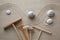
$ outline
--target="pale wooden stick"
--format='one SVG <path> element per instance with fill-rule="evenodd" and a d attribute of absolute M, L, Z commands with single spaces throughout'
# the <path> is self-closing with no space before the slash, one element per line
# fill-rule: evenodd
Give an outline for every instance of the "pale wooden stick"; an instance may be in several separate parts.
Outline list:
<path fill-rule="evenodd" d="M 20 39 L 18 40 L 22 40 L 21 39 L 17 30 L 17 29 L 13 23 L 12 25 L 16 33 L 18 38 Z"/>
<path fill-rule="evenodd" d="M 31 32 L 33 31 L 30 31 L 30 32 L 30 40 L 33 38 L 31 38 L 32 36 Z"/>
<path fill-rule="evenodd" d="M 40 34 L 38 40 L 39 40 L 42 34 L 42 31 L 40 31 Z"/>

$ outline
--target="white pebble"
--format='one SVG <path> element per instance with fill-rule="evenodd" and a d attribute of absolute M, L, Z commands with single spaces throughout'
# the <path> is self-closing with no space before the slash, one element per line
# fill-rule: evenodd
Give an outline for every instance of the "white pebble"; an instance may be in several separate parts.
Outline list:
<path fill-rule="evenodd" d="M 48 24 L 52 24 L 53 22 L 53 20 L 52 19 L 48 19 L 47 22 Z"/>
<path fill-rule="evenodd" d="M 54 10 L 49 10 L 48 9 L 47 14 L 49 17 L 53 17 L 55 14 Z"/>
<path fill-rule="evenodd" d="M 9 15 L 11 14 L 11 11 L 10 10 L 6 10 L 6 14 Z"/>
<path fill-rule="evenodd" d="M 28 17 L 32 19 L 36 16 L 34 14 L 33 11 L 29 11 L 28 13 Z"/>

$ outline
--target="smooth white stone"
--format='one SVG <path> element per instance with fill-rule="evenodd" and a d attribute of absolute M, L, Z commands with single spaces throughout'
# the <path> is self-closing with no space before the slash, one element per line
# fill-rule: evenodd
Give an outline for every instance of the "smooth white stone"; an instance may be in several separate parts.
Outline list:
<path fill-rule="evenodd" d="M 48 24 L 52 24 L 53 22 L 53 20 L 52 19 L 48 19 L 47 22 Z"/>
<path fill-rule="evenodd" d="M 9 15 L 11 14 L 11 11 L 10 10 L 6 10 L 6 14 Z"/>
<path fill-rule="evenodd" d="M 29 11 L 28 13 L 28 17 L 33 19 L 35 16 L 33 12 L 34 11 Z"/>
<path fill-rule="evenodd" d="M 48 9 L 47 14 L 49 17 L 53 17 L 55 14 L 54 10 L 49 10 Z"/>

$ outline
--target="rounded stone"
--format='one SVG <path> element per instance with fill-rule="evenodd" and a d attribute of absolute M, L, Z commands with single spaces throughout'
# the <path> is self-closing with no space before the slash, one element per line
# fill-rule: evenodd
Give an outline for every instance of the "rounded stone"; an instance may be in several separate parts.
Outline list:
<path fill-rule="evenodd" d="M 53 20 L 51 19 L 47 19 L 47 24 L 52 24 L 53 22 Z"/>
<path fill-rule="evenodd" d="M 6 14 L 9 15 L 11 14 L 11 11 L 10 10 L 6 10 Z"/>
<path fill-rule="evenodd" d="M 32 19 L 36 16 L 34 14 L 33 11 L 29 11 L 28 13 L 28 17 Z"/>
<path fill-rule="evenodd" d="M 49 17 L 53 17 L 55 14 L 54 10 L 49 10 L 48 9 L 47 14 Z"/>

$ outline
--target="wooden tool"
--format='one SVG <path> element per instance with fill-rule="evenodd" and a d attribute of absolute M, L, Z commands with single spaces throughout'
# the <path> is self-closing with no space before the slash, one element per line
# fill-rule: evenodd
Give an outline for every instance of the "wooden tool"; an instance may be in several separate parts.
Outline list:
<path fill-rule="evenodd" d="M 28 28 L 28 29 L 30 33 L 30 40 L 32 40 L 32 37 L 31 39 L 32 35 L 33 28 Z"/>
<path fill-rule="evenodd" d="M 23 27 L 24 27 L 21 23 L 18 27 L 22 32 L 25 38 L 25 40 L 29 40 L 28 36 L 27 36 L 26 32 Z"/>
<path fill-rule="evenodd" d="M 38 40 L 40 39 L 42 32 L 45 32 L 49 34 L 52 34 L 50 31 L 43 29 L 39 27 L 39 28 L 35 26 L 33 27 L 31 27 L 27 25 L 28 26 L 24 26 L 24 29 L 28 28 L 28 29 L 30 33 L 30 40 L 31 40 L 31 36 L 32 34 L 31 33 L 33 29 L 33 28 L 39 30 L 40 32 L 40 34 Z"/>
<path fill-rule="evenodd" d="M 6 24 L 8 25 L 4 26 L 4 30 L 8 29 L 10 26 L 10 25 L 22 20 L 21 18 L 17 18 L 16 20 L 12 21 L 13 22 Z"/>
<path fill-rule="evenodd" d="M 36 27 L 32 27 L 38 30 L 40 30 L 40 34 L 38 40 L 40 39 L 42 32 L 45 32 L 49 34 L 53 34 L 49 31 L 41 28 Z"/>
<path fill-rule="evenodd" d="M 30 29 L 30 40 L 32 40 L 32 37 L 31 39 L 32 35 L 32 31 Z"/>
<path fill-rule="evenodd" d="M 19 34 L 15 25 L 13 23 L 12 25 L 19 39 L 20 40 L 21 40 L 21 37 L 20 39 Z"/>
<path fill-rule="evenodd" d="M 19 34 L 15 25 L 13 24 L 16 22 L 22 19 L 20 18 L 19 18 L 15 20 L 8 25 L 4 27 L 4 31 L 5 30 L 8 28 L 9 28 L 10 25 L 12 25 L 16 33 L 18 38 L 20 39 L 18 40 L 22 40 L 21 39 L 19 36 Z"/>
<path fill-rule="evenodd" d="M 40 30 L 40 34 L 38 40 L 39 40 L 42 34 L 42 32 L 47 32 L 45 31 Z M 50 33 L 49 32 L 49 34 L 50 34 Z"/>
<path fill-rule="evenodd" d="M 29 40 L 32 40 L 31 36 L 32 38 L 32 34 L 33 28 L 31 26 L 27 25 L 22 28 L 27 29 L 28 29 L 29 33 L 30 33 L 29 38 Z"/>
<path fill-rule="evenodd" d="M 42 32 L 41 30 L 40 33 L 38 40 L 40 39 Z"/>
<path fill-rule="evenodd" d="M 33 28 L 39 30 L 40 30 L 49 34 L 51 34 L 53 33 L 49 31 L 41 28 L 39 27 L 34 26 Z"/>

